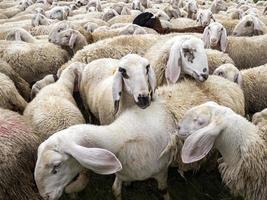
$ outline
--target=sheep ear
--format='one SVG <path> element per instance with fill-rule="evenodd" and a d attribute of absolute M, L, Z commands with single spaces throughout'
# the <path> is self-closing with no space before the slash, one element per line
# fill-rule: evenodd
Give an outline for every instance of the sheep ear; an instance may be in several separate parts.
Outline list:
<path fill-rule="evenodd" d="M 239 73 L 234 76 L 234 82 L 237 83 L 241 88 L 242 84 L 242 76 L 240 71 Z"/>
<path fill-rule="evenodd" d="M 181 47 L 181 43 L 179 42 L 177 42 L 173 44 L 170 50 L 169 57 L 166 68 L 165 72 L 165 76 L 168 84 L 175 84 L 179 78 L 181 71 L 182 66 L 181 57 L 181 53 L 180 51 Z"/>
<path fill-rule="evenodd" d="M 228 44 L 227 33 L 225 28 L 223 28 L 220 39 L 220 47 L 223 52 L 226 52 L 227 46 Z"/>
<path fill-rule="evenodd" d="M 208 25 L 204 30 L 203 35 L 203 39 L 205 46 L 205 48 L 210 48 L 210 35 Z"/>
<path fill-rule="evenodd" d="M 211 15 L 211 18 L 215 23 L 216 21 L 213 15 Z"/>
<path fill-rule="evenodd" d="M 78 145 L 74 145 L 70 146 L 66 152 L 68 153 L 76 159 L 82 166 L 91 170 L 99 174 L 112 174 L 117 172 L 121 170 L 122 168 L 121 162 L 118 159 L 113 153 L 107 150 L 99 148 L 88 148 Z"/>
<path fill-rule="evenodd" d="M 253 17 L 254 30 L 254 34 L 257 35 L 262 35 L 264 30 L 264 25 L 257 17 Z"/>
<path fill-rule="evenodd" d="M 151 91 L 151 98 L 153 98 L 153 94 L 155 93 L 156 85 L 157 87 L 157 82 L 155 73 L 152 67 L 149 67 L 148 72 L 148 79 Z"/>
<path fill-rule="evenodd" d="M 77 34 L 73 32 L 71 35 L 69 42 L 69 45 L 71 49 L 73 49 L 78 36 Z"/>
<path fill-rule="evenodd" d="M 182 160 L 185 163 L 190 163 L 198 161 L 205 157 L 210 151 L 212 148 L 217 137 L 221 131 L 222 128 L 215 122 L 211 122 L 209 125 L 203 128 L 198 130 L 192 134 L 186 139 L 182 148 L 181 154 Z"/>
<path fill-rule="evenodd" d="M 80 73 L 78 69 L 74 69 L 75 78 L 74 81 L 74 87 L 73 91 L 75 92 L 79 92 L 80 85 L 81 79 L 81 75 L 82 77 L 81 71 Z"/>
<path fill-rule="evenodd" d="M 114 115 L 118 112 L 119 108 L 119 104 L 121 96 L 122 88 L 122 77 L 121 73 L 117 70 L 114 76 L 113 82 L 112 91 L 114 106 Z"/>

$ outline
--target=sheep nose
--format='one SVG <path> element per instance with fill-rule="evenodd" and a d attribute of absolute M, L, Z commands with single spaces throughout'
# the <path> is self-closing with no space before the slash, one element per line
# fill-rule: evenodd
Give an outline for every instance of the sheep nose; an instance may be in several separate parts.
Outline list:
<path fill-rule="evenodd" d="M 233 35 L 237 35 L 237 32 L 233 32 Z"/>
<path fill-rule="evenodd" d="M 205 81 L 206 80 L 207 80 L 209 75 L 207 74 L 201 74 L 201 75 Z"/>
<path fill-rule="evenodd" d="M 211 38 L 211 42 L 213 43 L 217 42 L 216 38 Z"/>
<path fill-rule="evenodd" d="M 150 105 L 150 100 L 149 96 L 147 96 L 139 94 L 138 99 L 137 105 L 141 108 L 144 109 Z"/>
<path fill-rule="evenodd" d="M 51 42 L 51 39 L 49 37 L 48 41 Z"/>

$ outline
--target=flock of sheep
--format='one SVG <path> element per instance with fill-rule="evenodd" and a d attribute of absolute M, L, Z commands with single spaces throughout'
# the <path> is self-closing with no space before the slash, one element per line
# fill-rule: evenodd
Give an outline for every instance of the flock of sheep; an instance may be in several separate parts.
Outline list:
<path fill-rule="evenodd" d="M 86 188 L 91 173 L 102 174 L 116 174 L 112 190 L 116 200 L 127 199 L 122 196 L 122 184 L 128 185 L 134 181 L 141 181 L 151 178 L 156 179 L 161 197 L 167 200 L 176 198 L 169 194 L 167 184 L 169 167 L 175 167 L 183 177 L 183 172 L 199 170 L 204 164 L 219 170 L 223 182 L 233 195 L 240 195 L 246 200 L 267 200 L 267 20 L 267 1 L 253 2 L 249 0 L 226 1 L 222 0 L 77 0 L 70 1 L 45 0 L 0 0 L 0 174 L 0 200 L 55 200 L 60 198 L 63 193 L 74 194 Z"/>

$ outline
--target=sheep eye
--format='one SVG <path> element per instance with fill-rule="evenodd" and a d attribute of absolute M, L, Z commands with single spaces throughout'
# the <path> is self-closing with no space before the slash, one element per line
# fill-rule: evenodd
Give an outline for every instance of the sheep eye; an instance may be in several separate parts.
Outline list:
<path fill-rule="evenodd" d="M 58 169 L 61 165 L 61 163 L 57 163 L 59 164 L 54 165 L 52 170 L 51 173 L 53 174 L 57 174 L 58 170 Z"/>
<path fill-rule="evenodd" d="M 221 31 L 223 31 L 223 28 L 221 28 Z"/>
<path fill-rule="evenodd" d="M 150 64 L 146 66 L 146 72 L 148 75 L 149 72 Z"/>
<path fill-rule="evenodd" d="M 218 74 L 219 76 L 223 76 L 225 74 L 223 72 L 219 72 Z"/>
<path fill-rule="evenodd" d="M 129 77 L 126 72 L 126 69 L 120 67 L 119 70 L 120 73 L 122 74 L 123 78 L 128 79 Z"/>
<path fill-rule="evenodd" d="M 207 68 L 204 68 L 203 71 L 204 73 L 207 72 Z"/>

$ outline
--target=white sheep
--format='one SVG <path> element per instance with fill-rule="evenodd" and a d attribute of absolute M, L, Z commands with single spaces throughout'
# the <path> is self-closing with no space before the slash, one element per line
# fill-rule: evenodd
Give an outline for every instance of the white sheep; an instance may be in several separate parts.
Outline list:
<path fill-rule="evenodd" d="M 265 128 L 266 130 L 267 126 L 267 108 L 263 109 L 262 111 L 255 113 L 252 117 L 252 123 L 259 127 L 260 128 Z M 265 138 L 266 141 L 267 139 L 267 135 L 265 135 L 266 140 Z"/>
<path fill-rule="evenodd" d="M 211 9 L 212 13 L 216 14 L 217 13 L 220 11 L 225 11 L 227 10 L 227 6 L 225 1 L 221 0 L 214 0 L 211 5 Z"/>
<path fill-rule="evenodd" d="M 156 78 L 152 67 L 147 59 L 135 54 L 128 54 L 119 60 L 106 58 L 100 59 L 93 61 L 86 66 L 83 72 L 81 81 L 80 90 L 84 101 L 91 112 L 100 122 L 100 124 L 108 124 L 115 120 L 115 114 L 119 113 L 132 106 L 136 105 L 143 109 L 147 108 L 151 103 L 156 86 Z"/>
<path fill-rule="evenodd" d="M 86 39 L 84 35 L 82 35 L 79 31 L 71 29 L 67 29 L 67 30 L 62 31 L 56 36 L 58 37 L 52 37 L 50 38 L 50 42 L 64 47 L 68 47 L 73 51 L 73 55 L 74 54 L 88 44 Z"/>
<path fill-rule="evenodd" d="M 227 53 L 233 60 L 235 64 L 239 69 L 243 69 L 258 66 L 267 63 L 267 34 L 259 36 L 249 37 L 232 37 L 230 36 L 226 37 L 226 32 L 224 28 L 221 24 L 217 23 L 211 23 L 204 31 L 203 38 L 205 45 L 205 47 L 210 48 L 210 47 L 218 49 L 223 51 Z"/>
<path fill-rule="evenodd" d="M 193 108 L 186 112 L 179 124 L 179 128 L 178 135 L 185 140 L 182 150 L 182 160 L 186 163 L 191 163 L 199 160 L 206 156 L 213 147 L 219 150 L 222 156 L 219 162 L 219 170 L 221 174 L 223 182 L 228 186 L 233 194 L 237 195 L 241 195 L 247 200 L 265 200 L 267 195 L 267 172 L 266 168 L 267 162 L 267 145 L 266 140 L 262 139 L 264 134 L 266 138 L 266 130 L 263 131 L 253 124 L 227 107 L 221 106 L 214 102 L 209 102 Z"/>
<path fill-rule="evenodd" d="M 32 99 L 38 94 L 41 89 L 48 85 L 57 81 L 58 79 L 57 75 L 54 75 L 50 74 L 46 76 L 42 79 L 38 81 L 32 86 L 31 93 L 31 99 Z"/>
<path fill-rule="evenodd" d="M 198 10 L 198 5 L 196 0 L 189 0 L 186 6 L 186 10 L 188 15 L 187 16 L 187 17 L 192 19 L 196 19 L 196 17 Z"/>
<path fill-rule="evenodd" d="M 66 128 L 72 125 L 86 123 L 73 97 L 73 92 L 78 90 L 80 79 L 81 74 L 85 64 L 79 63 L 74 63 L 71 65 L 62 72 L 59 78 L 56 82 L 51 84 L 44 87 L 28 105 L 25 110 L 23 114 L 26 117 L 31 121 L 36 131 L 40 134 L 42 138 L 46 138 L 52 134 L 58 131 Z"/>
<path fill-rule="evenodd" d="M 84 167 L 92 170 L 97 173 L 104 174 L 116 173 L 116 178 L 112 188 L 116 199 L 121 199 L 121 192 L 122 182 L 129 182 L 137 180 L 144 180 L 150 178 L 155 178 L 158 182 L 158 186 L 165 198 L 163 199 L 169 199 L 167 188 L 167 170 L 169 165 L 173 160 L 176 155 L 176 143 L 174 149 L 168 149 L 169 145 L 172 141 L 173 135 L 177 128 L 176 122 L 180 119 L 185 111 L 195 105 L 205 102 L 209 99 L 216 99 L 218 102 L 230 107 L 240 114 L 244 113 L 244 104 L 241 90 L 237 85 L 219 77 L 211 77 L 200 86 L 194 81 L 186 80 L 174 85 L 161 88 L 157 98 L 154 103 L 144 110 L 134 107 L 125 111 L 112 124 L 105 126 L 83 125 L 77 125 L 56 133 L 40 145 L 38 151 L 38 157 L 35 169 L 35 180 L 40 193 L 45 198 L 59 198 L 67 185 L 71 184 L 73 178 L 79 174 Z M 178 149 L 178 153 L 183 144 L 179 143 Z M 132 121 L 136 123 L 128 123 Z"/>
<path fill-rule="evenodd" d="M 250 15 L 245 15 L 235 27 L 233 31 L 233 35 L 236 36 L 246 36 L 261 35 L 267 33 L 267 28 L 265 24 L 257 17 L 253 15 L 249 14 Z"/>
<path fill-rule="evenodd" d="M 166 40 L 160 40 L 146 52 L 145 56 L 150 62 L 155 71 L 157 79 L 157 84 L 161 85 L 164 83 L 173 84 L 177 82 L 180 76 L 187 75 L 191 76 L 198 81 L 203 81 L 207 80 L 209 72 L 208 62 L 206 53 L 204 47 L 204 43 L 199 39 L 193 36 L 189 35 L 184 35 L 180 36 L 176 36 Z"/>
<path fill-rule="evenodd" d="M 213 14 L 210 9 L 201 10 L 203 9 L 199 10 L 198 9 L 197 15 L 197 19 L 198 25 L 205 27 L 209 25 L 211 22 L 212 19 L 215 23 L 215 19 L 213 15 Z"/>
<path fill-rule="evenodd" d="M 20 28 L 15 28 L 11 29 L 8 33 L 6 37 L 6 40 L 17 41 L 21 41 L 29 43 L 35 43 L 36 41 L 36 39 L 28 32 L 24 29 Z"/>
<path fill-rule="evenodd" d="M 38 40 L 38 42 L 33 43 L 29 43 L 18 41 L 0 41 L 0 58 L 8 63 L 14 70 L 16 72 L 25 80 L 29 83 L 32 83 L 42 78 L 48 74 L 52 74 L 56 73 L 59 67 L 63 64 L 70 58 L 68 52 L 55 45 L 42 40 Z"/>
<path fill-rule="evenodd" d="M 16 87 L 19 92 L 26 101 L 28 101 L 30 98 L 30 87 L 29 83 L 28 83 L 23 79 L 19 76 L 19 74 L 15 72 L 9 64 L 4 61 L 0 59 L 0 72 L 6 75 L 12 80 Z"/>
<path fill-rule="evenodd" d="M 23 113 L 24 110 L 27 105 L 27 103 L 19 93 L 16 88 L 13 82 L 9 77 L 2 73 L 0 73 L 0 107 L 11 110 L 21 112 L 19 113 Z"/>
<path fill-rule="evenodd" d="M 267 89 L 267 64 L 261 66 L 239 71 L 234 65 L 230 64 L 224 64 L 226 65 L 222 65 L 215 70 L 213 74 L 216 75 L 221 76 L 227 79 L 240 85 L 244 93 L 246 106 L 245 104 L 246 109 L 246 113 L 250 114 L 253 113 L 258 112 L 267 107 L 267 94 L 266 96 L 265 92 Z"/>
<path fill-rule="evenodd" d="M 52 24 L 53 21 L 49 19 L 44 15 L 40 13 L 37 13 L 33 15 L 32 20 L 32 25 L 33 27 L 41 25 L 48 25 Z"/>

